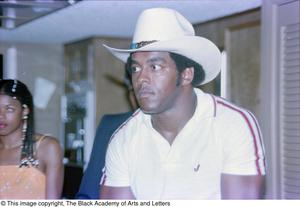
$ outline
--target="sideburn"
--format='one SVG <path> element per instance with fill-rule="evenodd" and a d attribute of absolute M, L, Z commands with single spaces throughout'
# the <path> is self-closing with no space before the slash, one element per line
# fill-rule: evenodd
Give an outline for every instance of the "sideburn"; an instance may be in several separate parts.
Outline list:
<path fill-rule="evenodd" d="M 181 73 L 183 72 L 179 72 L 177 69 L 177 75 L 176 82 L 176 86 L 180 86 L 182 82 L 182 80 Z"/>

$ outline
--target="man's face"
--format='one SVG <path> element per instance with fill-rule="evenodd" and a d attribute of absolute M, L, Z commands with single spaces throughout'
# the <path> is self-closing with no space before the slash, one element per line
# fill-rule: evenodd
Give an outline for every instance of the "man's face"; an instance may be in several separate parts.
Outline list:
<path fill-rule="evenodd" d="M 158 114 L 171 109 L 175 102 L 180 92 L 179 86 L 176 85 L 177 79 L 177 71 L 175 63 L 171 58 L 168 52 L 137 52 L 132 54 L 132 62 L 131 67 L 133 88 L 138 102 L 140 107 L 145 113 L 154 114 Z"/>

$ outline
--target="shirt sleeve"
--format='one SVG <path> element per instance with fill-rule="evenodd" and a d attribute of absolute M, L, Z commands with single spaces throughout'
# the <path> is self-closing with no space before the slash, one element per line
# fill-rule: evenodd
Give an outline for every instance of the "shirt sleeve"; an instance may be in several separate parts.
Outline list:
<path fill-rule="evenodd" d="M 264 151 L 261 132 L 257 121 L 253 114 L 245 110 L 241 109 L 237 109 L 234 113 L 228 115 L 221 123 L 219 127 L 219 132 L 220 130 L 219 136 L 221 136 L 223 147 L 223 164 L 222 173 L 228 174 L 243 175 L 265 175 L 265 162 Z"/>
<path fill-rule="evenodd" d="M 127 160 L 127 156 L 125 152 L 124 142 L 122 139 L 122 133 L 118 133 L 111 141 L 109 145 L 107 150 L 105 162 L 105 167 L 101 181 L 101 184 L 106 186 L 119 187 L 123 187 L 130 186 L 129 171 L 128 163 Z"/>

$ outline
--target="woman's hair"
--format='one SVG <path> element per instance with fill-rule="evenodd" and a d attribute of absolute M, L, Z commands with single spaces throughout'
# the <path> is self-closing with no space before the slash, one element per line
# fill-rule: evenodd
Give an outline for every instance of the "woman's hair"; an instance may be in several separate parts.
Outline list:
<path fill-rule="evenodd" d="M 178 73 L 177 85 L 178 84 L 180 83 L 180 75 L 186 68 L 193 67 L 194 69 L 194 77 L 192 81 L 192 86 L 195 87 L 199 85 L 203 81 L 205 77 L 205 73 L 202 66 L 196 62 L 186 57 L 175 53 L 169 52 L 171 59 L 175 62 Z M 131 61 L 132 63 L 131 57 L 131 53 L 127 60 L 126 65 L 126 72 L 131 75 Z"/>
<path fill-rule="evenodd" d="M 24 159 L 31 160 L 31 165 L 34 160 L 34 158 L 33 145 L 35 141 L 33 137 L 34 135 L 34 110 L 33 99 L 32 95 L 25 84 L 20 81 L 16 80 L 8 79 L 1 79 L 0 82 L 0 94 L 9 96 L 19 101 L 24 110 L 25 106 L 26 107 L 30 110 L 27 116 L 27 129 L 23 138 L 24 138 L 22 147 L 21 156 L 21 163 Z"/>

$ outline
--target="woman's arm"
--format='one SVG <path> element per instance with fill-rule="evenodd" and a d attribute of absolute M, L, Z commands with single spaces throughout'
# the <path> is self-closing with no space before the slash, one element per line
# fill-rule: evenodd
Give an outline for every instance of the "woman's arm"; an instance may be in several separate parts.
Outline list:
<path fill-rule="evenodd" d="M 39 147 L 38 152 L 39 156 L 39 160 L 44 162 L 44 166 L 45 171 L 44 172 L 46 176 L 46 199 L 60 199 L 62 191 L 64 174 L 63 157 L 63 153 L 59 143 L 55 138 L 51 137 L 46 137 L 42 142 Z"/>

